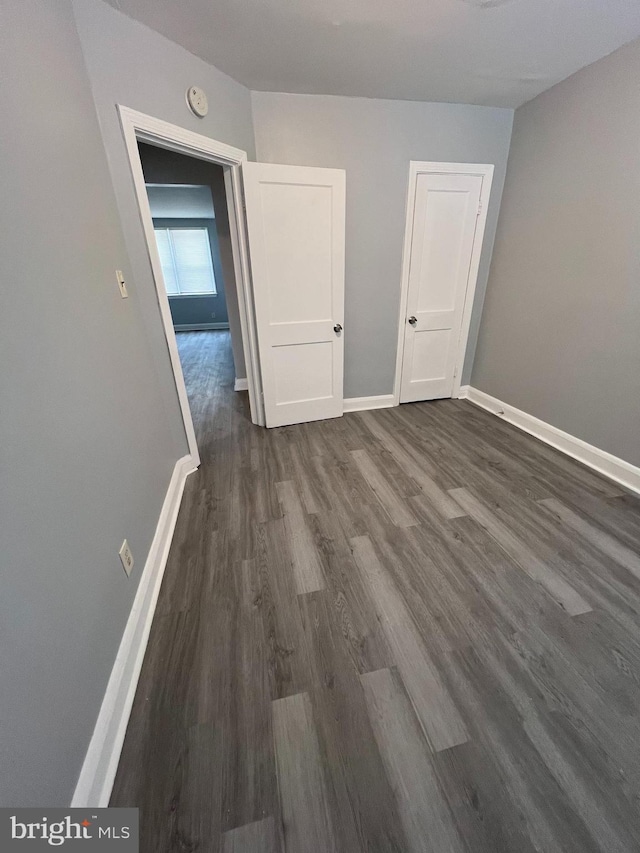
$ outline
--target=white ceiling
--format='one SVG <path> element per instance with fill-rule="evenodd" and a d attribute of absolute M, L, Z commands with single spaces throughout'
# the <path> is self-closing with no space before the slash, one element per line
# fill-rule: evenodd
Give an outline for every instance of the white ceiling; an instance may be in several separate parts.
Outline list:
<path fill-rule="evenodd" d="M 113 6 L 153 28 L 254 90 L 359 96 L 516 107 L 580 69 L 640 35 L 640 0 L 108 0 Z"/>

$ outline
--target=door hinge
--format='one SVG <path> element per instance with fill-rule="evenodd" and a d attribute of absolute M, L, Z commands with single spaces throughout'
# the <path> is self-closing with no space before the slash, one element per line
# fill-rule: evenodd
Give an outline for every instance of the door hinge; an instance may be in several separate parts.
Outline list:
<path fill-rule="evenodd" d="M 480 200 L 479 203 L 477 212 L 477 216 L 479 216 L 482 212 L 482 200 Z"/>

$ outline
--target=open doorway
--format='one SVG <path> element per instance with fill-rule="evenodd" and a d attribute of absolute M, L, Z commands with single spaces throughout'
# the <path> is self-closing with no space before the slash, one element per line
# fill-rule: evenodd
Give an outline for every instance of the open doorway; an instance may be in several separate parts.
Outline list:
<path fill-rule="evenodd" d="M 246 152 L 118 104 L 119 113 L 153 273 L 161 319 L 164 329 L 191 458 L 195 466 L 199 465 L 200 457 L 177 339 L 184 332 L 178 327 L 204 324 L 202 317 L 194 324 L 177 312 L 187 310 L 186 300 L 175 307 L 175 321 L 165 283 L 158 239 L 163 242 L 164 259 L 174 299 L 183 294 L 194 301 L 210 298 L 217 294 L 215 305 L 208 310 L 210 324 L 226 322 L 219 318 L 222 306 L 221 289 L 224 294 L 224 305 L 229 329 L 203 328 L 198 333 L 221 330 L 233 352 L 232 364 L 235 388 L 248 390 L 250 418 L 254 424 L 265 425 L 254 308 L 243 210 L 241 166 L 246 162 Z M 200 226 L 184 229 L 198 234 L 178 233 L 181 216 L 158 217 L 155 227 L 147 183 L 175 188 L 179 185 L 190 187 L 208 187 L 214 214 L 202 218 L 216 221 L 217 259 L 215 241 L 206 246 Z M 182 259 L 176 257 L 176 245 L 180 243 L 180 253 L 190 239 L 193 248 L 198 243 L 203 257 L 211 256 L 210 281 L 202 277 L 197 287 L 207 292 L 184 294 L 173 279 L 182 276 L 188 281 L 189 273 L 178 269 Z M 172 159 L 173 168 L 171 176 L 166 169 L 168 161 L 161 164 L 162 154 Z M 176 210 L 159 207 L 161 201 L 156 197 L 154 204 L 156 214 Z M 200 202 L 208 201 L 208 193 L 200 189 Z M 146 178 L 141 159 L 145 152 Z M 173 224 L 158 221 L 173 219 Z"/>
<path fill-rule="evenodd" d="M 140 141 L 138 147 L 160 263 L 196 435 L 200 444 L 209 429 L 215 425 L 216 412 L 215 401 L 222 398 L 220 393 L 232 387 L 239 392 L 247 389 L 246 373 L 223 166 Z"/>

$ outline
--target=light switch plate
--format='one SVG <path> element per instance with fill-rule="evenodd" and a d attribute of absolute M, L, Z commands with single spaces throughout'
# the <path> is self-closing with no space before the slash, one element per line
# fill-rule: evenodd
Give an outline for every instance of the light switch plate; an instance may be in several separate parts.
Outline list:
<path fill-rule="evenodd" d="M 116 275 L 120 291 L 122 298 L 128 298 L 128 293 L 125 280 L 123 274 L 121 270 L 116 270 Z"/>

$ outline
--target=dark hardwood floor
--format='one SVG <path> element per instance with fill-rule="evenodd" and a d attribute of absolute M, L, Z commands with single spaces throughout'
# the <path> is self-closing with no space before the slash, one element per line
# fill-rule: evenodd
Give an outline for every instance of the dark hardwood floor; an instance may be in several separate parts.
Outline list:
<path fill-rule="evenodd" d="M 348 415 L 340 419 L 270 430 L 251 426 L 246 393 L 235 393 L 228 333 L 182 333 L 178 337 L 203 465 L 187 484 L 112 797 L 113 806 L 140 806 L 142 851 L 357 853 L 361 851 L 629 853 L 640 849 L 640 501 L 570 459 L 466 402 L 448 400 Z"/>

